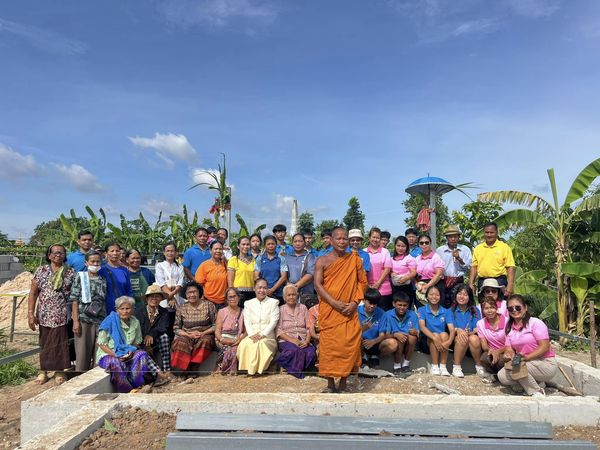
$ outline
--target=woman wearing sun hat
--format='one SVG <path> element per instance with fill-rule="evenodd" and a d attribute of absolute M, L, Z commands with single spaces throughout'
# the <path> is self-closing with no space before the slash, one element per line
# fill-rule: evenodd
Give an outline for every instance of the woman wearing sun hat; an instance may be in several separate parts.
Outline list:
<path fill-rule="evenodd" d="M 160 354 L 163 372 L 170 374 L 170 342 L 168 334 L 169 316 L 169 311 L 158 304 L 167 297 L 158 284 L 151 284 L 147 289 L 145 293 L 145 305 L 135 308 L 135 315 L 140 323 L 143 339 L 143 344 L 149 354 L 154 354 L 157 350 Z"/>

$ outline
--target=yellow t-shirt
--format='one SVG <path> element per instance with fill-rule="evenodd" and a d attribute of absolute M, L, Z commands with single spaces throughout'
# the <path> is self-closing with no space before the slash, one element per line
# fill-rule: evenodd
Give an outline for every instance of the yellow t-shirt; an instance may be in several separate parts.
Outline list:
<path fill-rule="evenodd" d="M 508 267 L 515 267 L 515 264 L 511 248 L 505 243 L 497 239 L 492 246 L 488 246 L 485 242 L 476 246 L 473 253 L 473 261 L 472 265 L 477 267 L 477 274 L 479 278 L 489 278 L 493 277 L 506 276 Z"/>
<path fill-rule="evenodd" d="M 231 270 L 235 271 L 234 286 L 236 288 L 252 288 L 254 285 L 254 274 L 255 262 L 254 258 L 251 258 L 250 263 L 246 264 L 236 256 L 235 256 L 228 260 L 228 270 Z"/>

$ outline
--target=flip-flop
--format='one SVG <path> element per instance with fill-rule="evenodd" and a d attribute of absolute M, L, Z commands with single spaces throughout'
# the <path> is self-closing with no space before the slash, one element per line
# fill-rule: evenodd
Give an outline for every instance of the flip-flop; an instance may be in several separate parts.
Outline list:
<path fill-rule="evenodd" d="M 46 383 L 49 379 L 46 373 L 40 373 L 37 377 L 35 381 L 36 384 L 41 385 Z"/>

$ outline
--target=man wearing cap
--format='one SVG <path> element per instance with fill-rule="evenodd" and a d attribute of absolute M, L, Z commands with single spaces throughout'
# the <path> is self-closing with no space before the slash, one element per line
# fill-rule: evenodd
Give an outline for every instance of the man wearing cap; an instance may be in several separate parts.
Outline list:
<path fill-rule="evenodd" d="M 139 322 L 143 339 L 143 344 L 147 351 L 151 356 L 157 349 L 160 353 L 162 364 L 162 369 L 165 373 L 170 374 L 170 360 L 171 356 L 170 351 L 170 341 L 167 332 L 169 321 L 169 311 L 158 304 L 166 297 L 158 284 L 151 284 L 147 289 L 145 295 L 146 303 L 143 307 L 136 308 L 135 315 Z"/>
<path fill-rule="evenodd" d="M 349 242 L 350 244 L 346 250 L 346 254 L 352 252 L 357 253 L 360 257 L 363 263 L 363 269 L 368 273 L 371 267 L 370 258 L 369 254 L 365 251 L 362 248 L 364 238 L 360 229 L 352 229 L 348 231 Z"/>
<path fill-rule="evenodd" d="M 498 228 L 496 223 L 492 222 L 488 222 L 484 227 L 485 242 L 476 246 L 473 252 L 472 266 L 469 283 L 472 290 L 475 292 L 475 277 L 478 278 L 477 292 L 480 289 L 484 279 L 489 278 L 495 278 L 501 286 L 504 286 L 504 295 L 507 297 L 512 295 L 515 273 L 515 264 L 511 248 L 505 243 L 498 240 Z"/>
<path fill-rule="evenodd" d="M 472 257 L 471 250 L 466 246 L 458 243 L 462 233 L 457 225 L 449 225 L 444 232 L 448 244 L 443 245 L 436 249 L 436 252 L 444 262 L 444 279 L 446 299 L 445 298 L 444 307 L 449 306 L 452 302 L 452 288 L 458 284 L 464 283 L 464 278 L 466 271 L 470 269 L 472 262 Z"/>

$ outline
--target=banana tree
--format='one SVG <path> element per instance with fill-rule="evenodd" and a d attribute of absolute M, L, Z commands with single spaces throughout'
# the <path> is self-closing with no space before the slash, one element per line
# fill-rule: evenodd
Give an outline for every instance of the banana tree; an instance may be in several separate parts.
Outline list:
<path fill-rule="evenodd" d="M 89 224 L 89 230 L 92 234 L 94 243 L 100 243 L 104 238 L 107 222 L 106 214 L 103 208 L 99 208 L 99 216 L 88 206 L 86 204 L 85 209 L 90 217 L 88 220 Z"/>
<path fill-rule="evenodd" d="M 514 289 L 515 293 L 535 299 L 536 305 L 540 311 L 537 313 L 539 318 L 543 320 L 551 319 L 556 313 L 556 299 L 557 291 L 555 286 L 548 284 L 552 274 L 545 270 L 535 270 L 524 272 L 523 273 L 518 267 L 514 285 Z"/>
<path fill-rule="evenodd" d="M 217 227 L 220 227 L 220 218 L 225 218 L 225 211 L 231 211 L 231 191 L 226 182 L 226 157 L 224 153 L 221 153 L 222 157 L 222 165 L 218 163 L 218 175 L 213 172 L 214 171 L 205 170 L 201 172 L 209 176 L 214 181 L 206 182 L 201 182 L 196 184 L 188 189 L 189 190 L 193 189 L 199 186 L 205 186 L 210 190 L 217 191 L 217 196 L 209 212 L 214 215 L 214 220 Z"/>
<path fill-rule="evenodd" d="M 499 216 L 496 221 L 500 227 L 513 227 L 534 225 L 540 225 L 543 235 L 553 242 L 555 259 L 554 268 L 557 284 L 557 308 L 560 331 L 566 332 L 570 321 L 575 320 L 574 313 L 575 309 L 572 303 L 567 278 L 562 269 L 562 264 L 572 261 L 569 243 L 571 225 L 584 214 L 600 210 L 600 193 L 583 198 L 595 179 L 600 175 L 600 157 L 583 169 L 574 180 L 562 204 L 559 204 L 554 169 L 547 169 L 552 195 L 552 202 L 548 202 L 544 198 L 530 193 L 510 190 L 490 192 L 479 194 L 478 199 L 484 201 L 495 201 L 501 203 L 510 203 L 526 207 L 531 209 L 520 208 L 508 211 Z"/>
<path fill-rule="evenodd" d="M 170 240 L 175 243 L 176 247 L 180 250 L 190 247 L 194 244 L 194 231 L 199 225 L 199 218 L 197 212 L 195 212 L 191 221 L 189 220 L 189 216 L 187 207 L 184 203 L 182 213 L 169 216 L 170 236 Z"/>
<path fill-rule="evenodd" d="M 570 278 L 570 288 L 576 299 L 578 313 L 576 323 L 576 332 L 579 336 L 584 334 L 584 324 L 590 313 L 589 304 L 590 299 L 597 299 L 600 294 L 600 265 L 582 262 L 564 263 L 561 268 L 563 273 Z"/>

